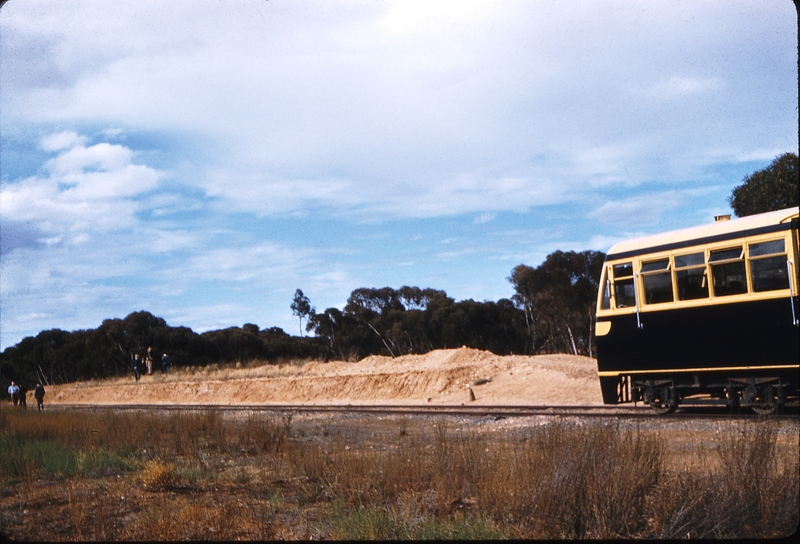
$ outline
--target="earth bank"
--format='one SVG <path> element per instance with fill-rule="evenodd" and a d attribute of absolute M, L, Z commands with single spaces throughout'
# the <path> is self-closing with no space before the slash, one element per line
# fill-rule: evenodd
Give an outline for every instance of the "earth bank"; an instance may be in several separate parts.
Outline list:
<path fill-rule="evenodd" d="M 165 375 L 158 372 L 135 381 L 133 376 L 109 380 L 61 385 L 48 387 L 45 404 L 259 404 L 453 404 L 470 403 L 487 405 L 602 404 L 595 359 L 570 355 L 500 356 L 484 351 L 466 348 L 433 351 L 424 355 L 409 355 L 398 357 L 371 356 L 357 362 L 334 361 L 221 369 L 214 365 L 204 369 L 184 369 Z"/>

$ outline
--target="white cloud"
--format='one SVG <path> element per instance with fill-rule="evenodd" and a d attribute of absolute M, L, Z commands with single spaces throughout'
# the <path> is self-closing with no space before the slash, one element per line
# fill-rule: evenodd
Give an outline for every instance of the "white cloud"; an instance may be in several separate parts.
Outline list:
<path fill-rule="evenodd" d="M 123 3 L 113 9 L 102 3 L 91 5 L 93 16 L 71 4 L 32 15 L 9 4 L 4 9 L 20 35 L 53 41 L 41 63 L 52 62 L 68 84 L 49 85 L 43 82 L 4 97 L 13 122 L 81 121 L 174 133 L 190 133 L 208 140 L 209 149 L 198 150 L 198 177 L 190 181 L 231 208 L 261 215 L 307 213 L 310 206 L 390 217 L 427 217 L 520 210 L 561 201 L 578 186 L 636 185 L 653 180 L 695 180 L 728 156 L 750 153 L 754 139 L 771 149 L 783 149 L 786 120 L 775 124 L 781 105 L 796 106 L 796 74 L 773 70 L 782 57 L 781 39 L 795 38 L 793 25 L 780 26 L 781 16 L 790 6 L 703 2 L 689 4 L 620 2 L 527 3 L 443 2 L 349 2 L 334 8 L 324 3 L 230 5 L 223 3 Z M 742 89 L 770 81 L 760 107 L 770 107 L 753 122 L 744 119 Z M 759 48 L 741 47 L 757 39 L 771 52 L 766 64 Z M 724 142 L 730 151 L 724 158 L 704 151 Z M 179 32 L 172 28 L 174 20 L 184 21 Z M 524 187 L 505 180 L 526 179 Z M 747 131 L 733 130 L 749 122 Z"/>
<path fill-rule="evenodd" d="M 221 198 L 220 206 L 233 210 L 242 210 L 254 213 L 259 216 L 287 214 L 310 207 L 323 205 L 341 209 L 345 209 L 363 204 L 368 198 L 367 194 L 359 192 L 357 186 L 345 180 L 329 179 L 284 179 L 256 174 L 235 177 L 230 173 L 216 172 L 210 175 L 209 182 L 204 186 L 207 196 Z"/>
<path fill-rule="evenodd" d="M 654 193 L 623 199 L 619 199 L 606 202 L 588 214 L 588 217 L 596 219 L 602 223 L 625 226 L 651 226 L 665 223 L 666 215 L 686 207 L 691 200 L 700 199 L 718 189 L 710 186 L 697 189 L 692 189 Z"/>
<path fill-rule="evenodd" d="M 261 243 L 245 247 L 226 247 L 210 249 L 197 254 L 188 259 L 183 274 L 184 279 L 219 280 L 238 282 L 247 282 L 253 285 L 261 285 L 287 277 L 295 276 L 298 269 L 308 265 L 315 260 L 307 250 L 293 250 L 274 243 Z"/>
<path fill-rule="evenodd" d="M 21 223 L 27 224 L 40 233 L 38 242 L 47 245 L 63 242 L 78 244 L 85 242 L 89 233 L 101 233 L 130 228 L 136 224 L 135 215 L 138 206 L 131 198 L 155 189 L 164 174 L 148 166 L 132 164 L 133 151 L 123 146 L 101 143 L 88 147 L 84 145 L 86 138 L 73 132 L 63 132 L 42 138 L 42 148 L 61 152 L 44 165 L 50 175 L 46 177 L 35 176 L 5 184 L 0 192 L 0 203 L 6 228 L 13 233 L 15 226 Z"/>
<path fill-rule="evenodd" d="M 59 151 L 63 149 L 68 149 L 77 146 L 86 144 L 87 138 L 72 131 L 62 131 L 64 132 L 49 135 L 42 138 L 39 146 L 44 150 L 50 152 Z"/>
<path fill-rule="evenodd" d="M 69 150 L 48 161 L 45 167 L 56 175 L 65 175 L 73 173 L 81 173 L 88 168 L 108 171 L 118 170 L 129 164 L 133 154 L 132 150 L 122 146 L 104 143 L 100 143 L 87 148 L 83 145 L 71 146 Z"/>

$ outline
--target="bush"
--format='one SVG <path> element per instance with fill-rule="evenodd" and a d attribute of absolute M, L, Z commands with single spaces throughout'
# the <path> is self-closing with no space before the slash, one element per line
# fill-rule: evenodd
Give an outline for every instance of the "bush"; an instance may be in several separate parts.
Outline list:
<path fill-rule="evenodd" d="M 154 459 L 147 462 L 139 475 L 139 479 L 145 488 L 151 491 L 163 491 L 168 489 L 177 485 L 179 480 L 174 464 L 165 462 L 157 459 Z"/>

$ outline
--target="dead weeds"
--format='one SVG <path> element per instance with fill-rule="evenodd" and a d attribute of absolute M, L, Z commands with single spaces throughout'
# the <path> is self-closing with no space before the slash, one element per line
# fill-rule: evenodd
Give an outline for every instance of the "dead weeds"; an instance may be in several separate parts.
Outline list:
<path fill-rule="evenodd" d="M 665 420 L 633 423 L 539 418 L 500 421 L 428 416 L 304 415 L 232 417 L 215 412 L 193 413 L 40 412 L 0 409 L 0 481 L 0 532 L 13 540 L 247 540 L 296 539 L 649 538 L 770 537 L 791 535 L 798 523 L 798 422 L 757 420 L 722 424 L 699 422 L 678 443 Z"/>

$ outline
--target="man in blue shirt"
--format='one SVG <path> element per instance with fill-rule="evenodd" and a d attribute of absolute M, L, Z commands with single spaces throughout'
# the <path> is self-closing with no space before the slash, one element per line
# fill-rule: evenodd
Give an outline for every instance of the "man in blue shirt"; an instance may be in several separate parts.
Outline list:
<path fill-rule="evenodd" d="M 12 380 L 10 385 L 8 389 L 8 393 L 9 393 L 14 406 L 17 406 L 19 401 L 19 386 Z"/>

